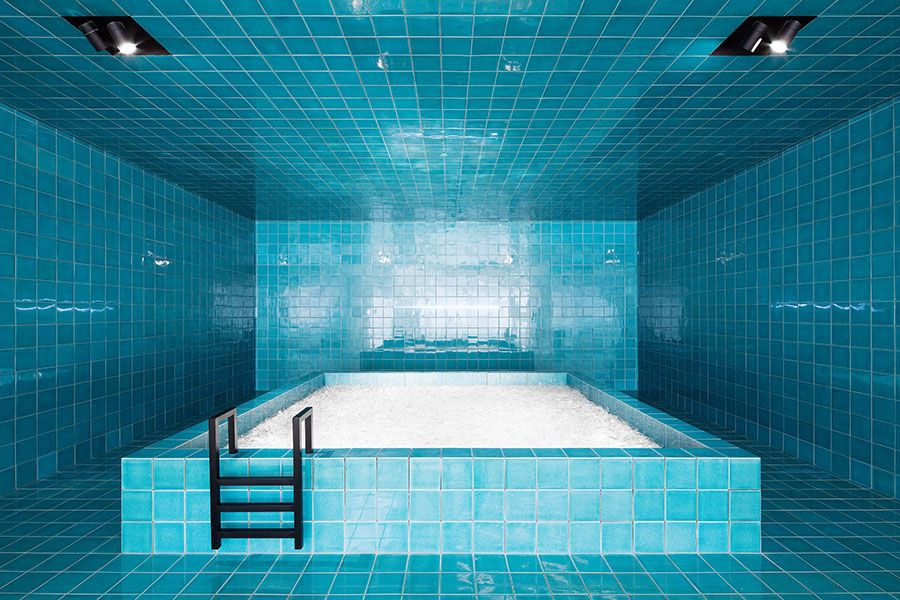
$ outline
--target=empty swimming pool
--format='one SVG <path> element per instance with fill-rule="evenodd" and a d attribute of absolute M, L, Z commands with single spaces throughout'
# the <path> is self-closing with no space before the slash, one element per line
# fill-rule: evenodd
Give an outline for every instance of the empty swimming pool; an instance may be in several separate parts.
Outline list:
<path fill-rule="evenodd" d="M 444 447 L 505 448 L 595 447 L 600 448 L 651 448 L 659 446 L 634 427 L 591 401 L 574 388 L 563 385 L 327 385 L 262 422 L 239 439 L 239 446 L 247 448 L 291 448 L 291 418 L 303 407 L 314 406 L 316 445 L 321 448 L 438 448 Z"/>

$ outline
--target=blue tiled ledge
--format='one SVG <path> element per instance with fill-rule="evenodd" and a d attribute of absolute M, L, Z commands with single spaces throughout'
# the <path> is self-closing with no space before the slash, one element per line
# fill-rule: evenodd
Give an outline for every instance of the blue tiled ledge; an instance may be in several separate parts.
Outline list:
<path fill-rule="evenodd" d="M 662 447 L 653 449 L 555 448 L 321 449 L 304 462 L 307 552 L 567 552 L 646 553 L 669 552 L 758 552 L 760 537 L 759 459 L 626 395 L 599 389 L 587 378 L 575 375 L 535 373 L 400 373 L 316 374 L 305 377 L 296 385 L 269 392 L 238 407 L 238 427 L 241 433 L 320 387 L 333 383 L 412 385 L 443 383 L 568 384 L 654 438 Z M 205 423 L 201 423 L 123 459 L 123 551 L 161 553 L 210 552 L 208 470 Z M 225 475 L 270 475 L 291 473 L 290 450 L 246 449 L 221 460 Z M 291 544 L 276 540 L 224 540 L 221 552 L 294 552 Z M 290 516 L 229 513 L 225 525 L 290 527 Z M 290 490 L 230 489 L 223 500 L 291 500 Z"/>

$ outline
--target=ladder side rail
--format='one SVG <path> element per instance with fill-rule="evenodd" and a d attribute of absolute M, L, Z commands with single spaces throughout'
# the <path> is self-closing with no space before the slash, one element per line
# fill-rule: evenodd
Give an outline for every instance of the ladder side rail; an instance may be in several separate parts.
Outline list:
<path fill-rule="evenodd" d="M 210 506 L 211 544 L 213 549 L 219 549 L 221 545 L 221 529 L 222 531 L 220 500 L 221 483 L 219 447 L 219 434 L 218 429 L 221 421 L 227 419 L 228 425 L 228 442 L 229 454 L 237 453 L 236 436 L 236 407 L 231 407 L 209 418 L 208 423 Z"/>

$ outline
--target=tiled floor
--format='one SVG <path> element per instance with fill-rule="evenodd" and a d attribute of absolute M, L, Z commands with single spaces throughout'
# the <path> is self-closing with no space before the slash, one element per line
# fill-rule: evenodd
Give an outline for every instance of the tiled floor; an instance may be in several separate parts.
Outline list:
<path fill-rule="evenodd" d="M 117 457 L 100 460 L 34 484 L 0 500 L 0 598 L 172 598 L 347 599 L 354 598 L 459 599 L 638 599 L 667 598 L 690 599 L 900 599 L 900 503 L 862 489 L 783 455 L 725 435 L 722 436 L 763 456 L 763 555 L 580 556 L 460 555 L 426 556 L 380 555 L 254 556 L 140 556 L 119 554 L 119 482 Z"/>

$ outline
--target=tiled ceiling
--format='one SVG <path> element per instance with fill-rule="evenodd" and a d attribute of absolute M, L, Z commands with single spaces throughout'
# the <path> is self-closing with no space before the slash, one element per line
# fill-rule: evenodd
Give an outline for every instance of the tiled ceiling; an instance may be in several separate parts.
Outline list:
<path fill-rule="evenodd" d="M 243 214 L 261 219 L 628 219 L 643 216 L 900 93 L 900 4 L 895 0 L 513 0 L 0 0 L 0 101 L 134 161 Z M 797 37 L 787 57 L 710 57 L 711 51 L 749 15 L 817 15 Z M 95 52 L 62 15 L 112 15 L 129 14 L 168 48 L 172 56 L 117 57 Z"/>

